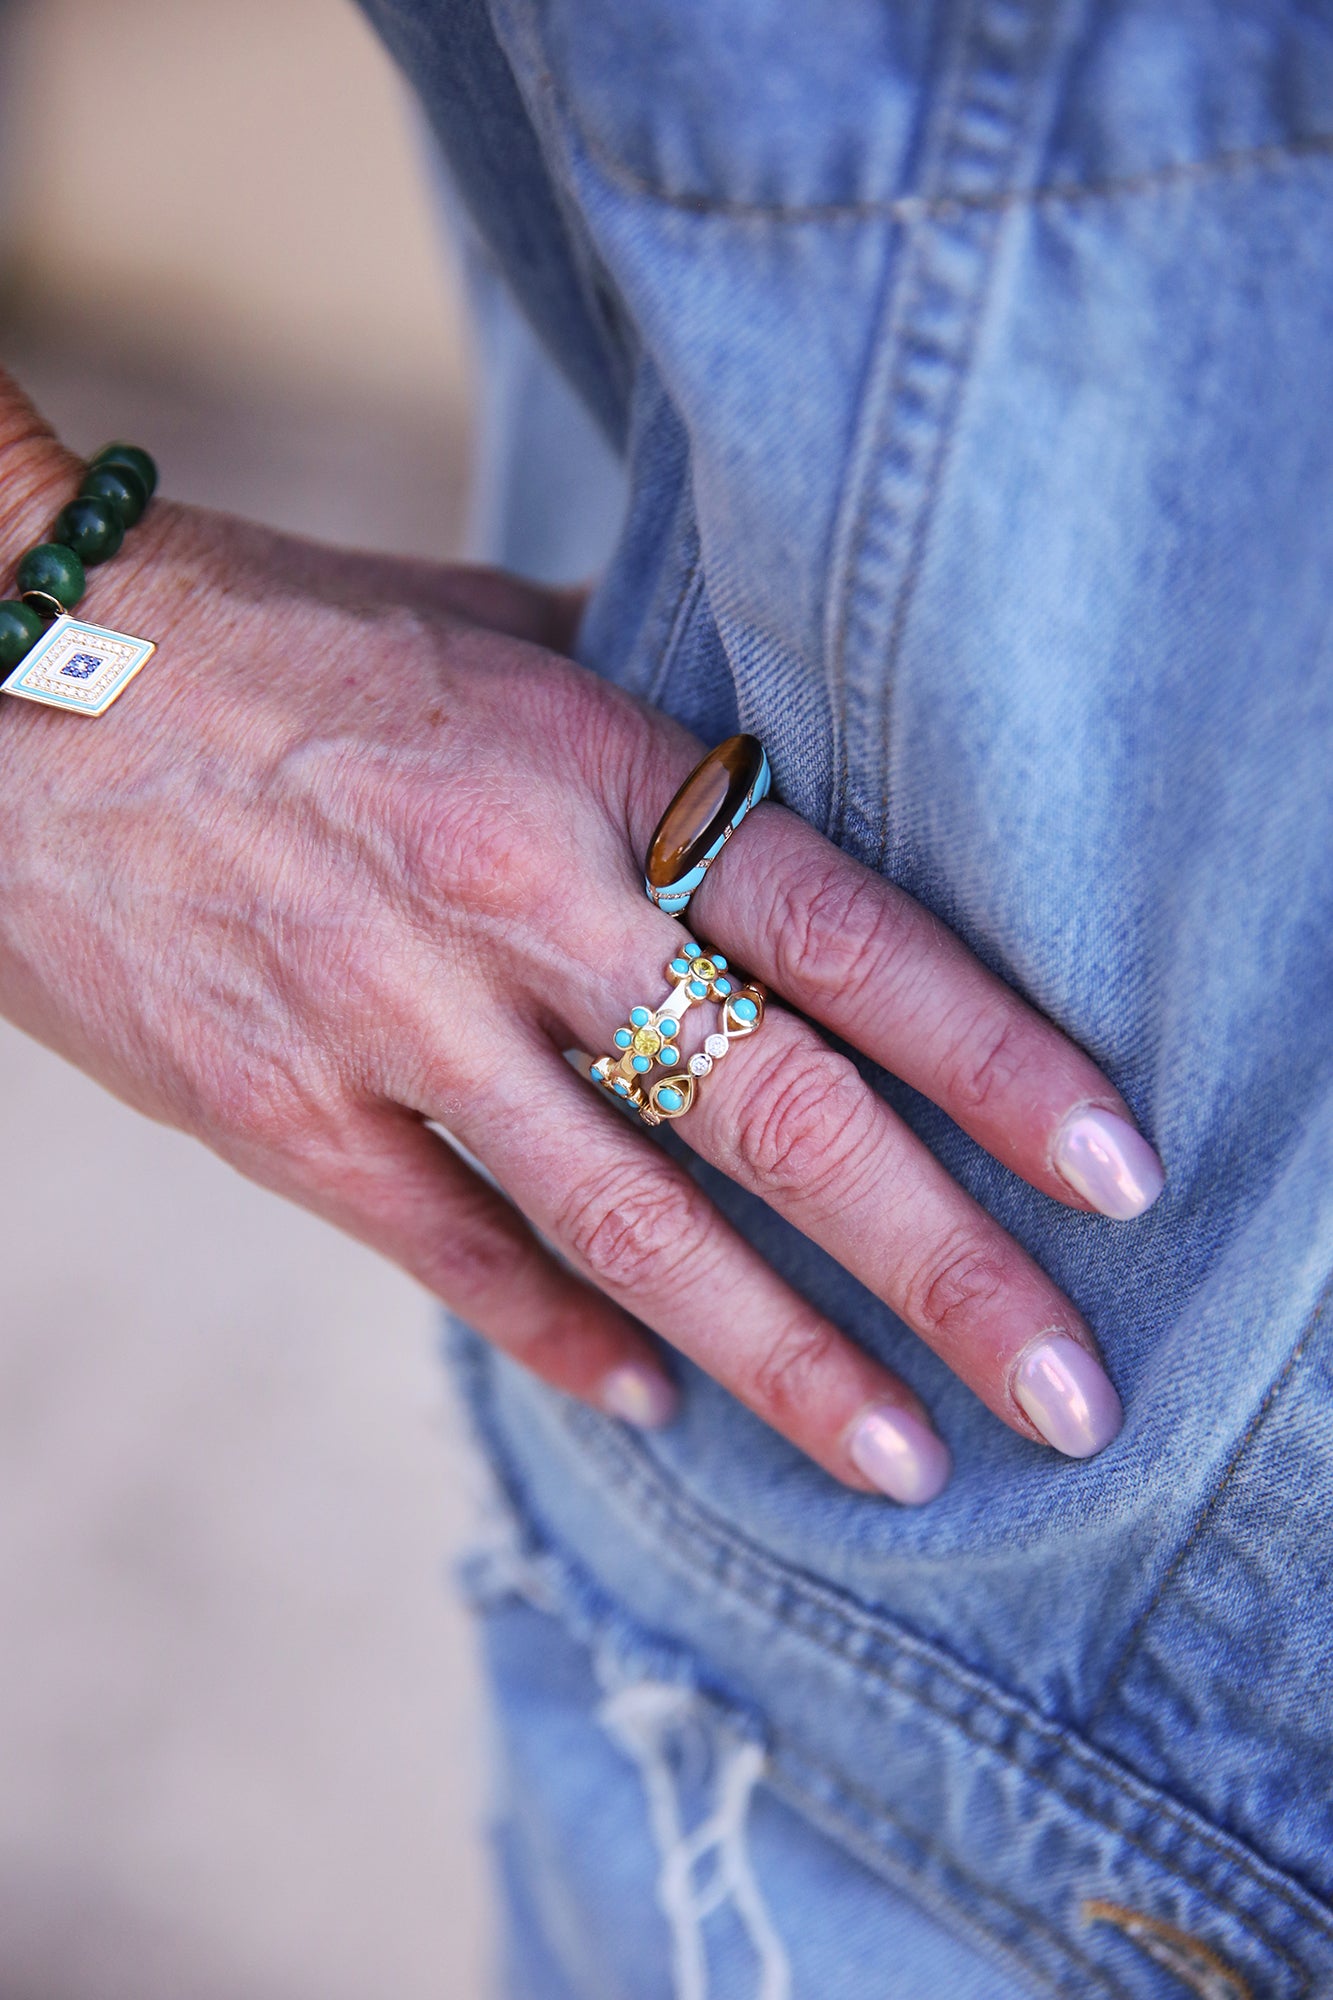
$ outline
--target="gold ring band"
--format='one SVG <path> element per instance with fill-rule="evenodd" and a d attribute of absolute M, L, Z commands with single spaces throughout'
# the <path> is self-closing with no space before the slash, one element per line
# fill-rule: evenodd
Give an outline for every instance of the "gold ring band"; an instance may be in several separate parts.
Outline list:
<path fill-rule="evenodd" d="M 694 1103 L 699 1082 L 727 1052 L 732 1041 L 748 1038 L 762 1024 L 766 998 L 765 989 L 733 972 L 724 956 L 688 941 L 666 967 L 672 990 L 657 1009 L 637 1005 L 615 1035 L 615 1053 L 602 1056 L 591 1065 L 591 1080 L 630 1104 L 650 1126 L 682 1117 Z M 722 1026 L 706 1037 L 701 1048 L 687 1057 L 679 1046 L 680 1027 L 688 1009 L 712 1001 L 719 1006 Z"/>

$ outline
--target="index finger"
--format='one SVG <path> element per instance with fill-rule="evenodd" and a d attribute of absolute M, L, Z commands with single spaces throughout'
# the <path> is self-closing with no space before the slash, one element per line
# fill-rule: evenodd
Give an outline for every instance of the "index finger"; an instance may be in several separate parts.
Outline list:
<path fill-rule="evenodd" d="M 1156 1154 L 1138 1131 L 1124 1099 L 1086 1054 L 979 961 L 938 918 L 902 890 L 846 855 L 790 811 L 766 802 L 748 815 L 693 898 L 687 920 L 805 1013 L 940 1106 L 986 1150 L 1033 1185 L 1065 1204 L 1124 1220 L 1140 1215 L 1156 1200 L 1165 1178 Z"/>

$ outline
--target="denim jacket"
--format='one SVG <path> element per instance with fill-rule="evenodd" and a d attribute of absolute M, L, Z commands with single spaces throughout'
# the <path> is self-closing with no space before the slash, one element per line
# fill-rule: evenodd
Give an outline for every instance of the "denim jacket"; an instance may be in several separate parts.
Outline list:
<path fill-rule="evenodd" d="M 1333 9 L 1314 0 L 365 0 L 420 95 L 513 298 L 624 459 L 630 501 L 580 642 L 587 662 L 716 740 L 738 726 L 763 737 L 783 800 L 928 905 L 1115 1078 L 1166 1163 L 1168 1192 L 1148 1216 L 1127 1226 L 1060 1209 L 983 1154 L 940 1113 L 891 1078 L 866 1071 L 951 1171 L 1053 1276 L 1088 1316 L 1127 1408 L 1112 1448 L 1086 1465 L 1059 1459 L 1004 1428 L 875 1300 L 769 1211 L 713 1176 L 710 1189 L 771 1262 L 916 1387 L 955 1456 L 944 1496 L 905 1511 L 843 1490 L 688 1368 L 683 1417 L 660 1437 L 633 1436 L 472 1349 L 467 1367 L 530 1577 L 608 1689 L 683 1689 L 714 1745 L 761 1745 L 765 1802 L 745 1856 L 777 1944 L 747 1919 L 734 1863 L 730 1932 L 719 1918 L 701 1948 L 716 1992 L 1296 2000 L 1333 1993 Z M 643 1837 L 587 1795 L 586 1854 L 546 1857 L 593 1933 L 563 1946 L 548 1991 L 601 1997 L 695 1990 L 684 1984 L 678 1925 L 674 1981 L 633 1961 L 643 1924 L 675 1921 L 617 1862 Z M 520 1645 L 526 1613 L 497 1611 L 496 1661 L 510 1663 L 513 1755 L 548 1830 L 572 1812 L 576 1770 L 620 1752 L 556 1731 L 551 1690 Z"/>

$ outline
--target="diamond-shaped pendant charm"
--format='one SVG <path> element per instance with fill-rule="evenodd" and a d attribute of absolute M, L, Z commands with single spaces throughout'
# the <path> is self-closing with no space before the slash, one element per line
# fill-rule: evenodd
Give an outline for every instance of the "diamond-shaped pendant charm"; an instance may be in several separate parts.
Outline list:
<path fill-rule="evenodd" d="M 154 651 L 156 643 L 86 623 L 66 614 L 56 619 L 0 687 L 0 692 L 92 716 L 101 715 L 116 699 Z"/>

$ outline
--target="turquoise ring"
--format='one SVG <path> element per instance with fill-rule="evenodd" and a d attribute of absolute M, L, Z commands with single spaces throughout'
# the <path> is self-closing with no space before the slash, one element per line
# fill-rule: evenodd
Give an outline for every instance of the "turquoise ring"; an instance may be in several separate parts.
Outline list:
<path fill-rule="evenodd" d="M 691 772 L 670 802 L 650 841 L 645 862 L 645 889 L 649 900 L 669 915 L 682 915 L 717 855 L 753 807 L 769 794 L 772 780 L 770 763 L 762 743 L 752 735 L 735 735 L 709 752 Z"/>
<path fill-rule="evenodd" d="M 721 954 L 686 940 L 666 968 L 672 991 L 658 1007 L 634 1006 L 614 1035 L 614 1051 L 591 1063 L 590 1079 L 634 1109 L 647 1125 L 682 1117 L 694 1103 L 700 1079 L 708 1074 L 734 1041 L 749 1037 L 762 1025 L 766 995 L 763 987 L 739 974 Z M 720 1026 L 704 1038 L 702 1046 L 687 1056 L 681 1046 L 682 1023 L 691 1008 L 712 1002 L 719 1008 Z"/>

